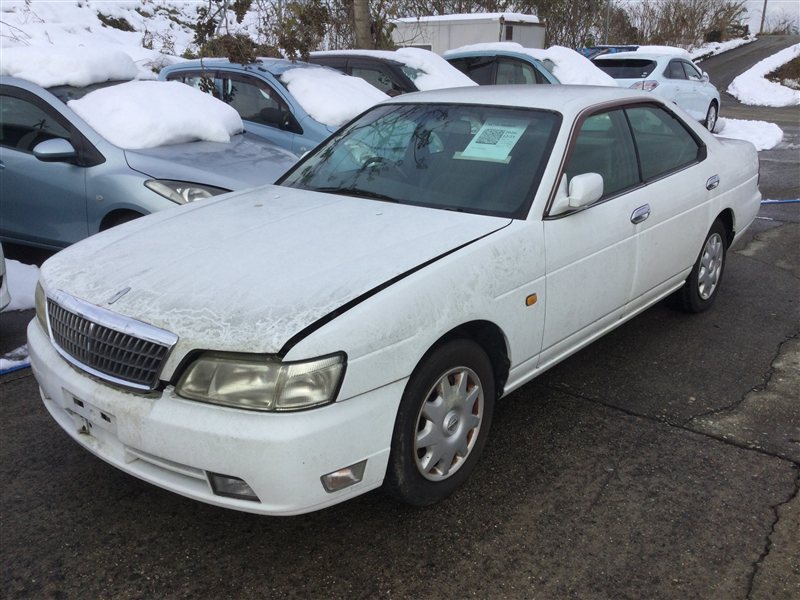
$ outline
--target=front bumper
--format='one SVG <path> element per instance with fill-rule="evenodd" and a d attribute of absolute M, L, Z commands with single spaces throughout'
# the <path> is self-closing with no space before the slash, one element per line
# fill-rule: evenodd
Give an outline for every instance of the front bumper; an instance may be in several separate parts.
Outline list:
<path fill-rule="evenodd" d="M 298 413 L 260 413 L 194 402 L 177 397 L 170 385 L 162 392 L 140 395 L 111 387 L 73 368 L 58 354 L 35 319 L 27 327 L 31 365 L 47 409 L 59 425 L 83 447 L 119 469 L 158 486 L 207 503 L 243 511 L 271 515 L 299 514 L 330 506 L 380 486 L 385 475 L 395 417 L 406 380 L 399 381 L 342 402 Z M 223 474 L 243 479 L 258 496 L 259 502 L 214 495 L 207 473 Z M 367 459 L 363 481 L 337 492 L 327 493 L 320 480 L 321 476 Z"/>

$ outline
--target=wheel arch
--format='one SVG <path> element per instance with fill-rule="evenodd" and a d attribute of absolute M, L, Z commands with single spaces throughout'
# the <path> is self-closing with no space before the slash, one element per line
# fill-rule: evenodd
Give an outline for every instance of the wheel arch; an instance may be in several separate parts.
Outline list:
<path fill-rule="evenodd" d="M 433 344 L 419 361 L 415 369 L 419 367 L 432 352 L 450 341 L 457 339 L 468 339 L 479 345 L 485 352 L 491 364 L 495 381 L 495 394 L 497 399 L 503 395 L 504 387 L 509 375 L 510 363 L 507 338 L 501 328 L 495 323 L 485 320 L 474 320 L 455 327 L 443 335 Z"/>
<path fill-rule="evenodd" d="M 102 217 L 99 227 L 99 231 L 104 231 L 122 222 L 124 222 L 144 216 L 144 213 L 125 208 L 118 208 L 112 210 Z"/>
<path fill-rule="evenodd" d="M 714 219 L 721 222 L 725 230 L 726 236 L 726 247 L 729 247 L 733 241 L 735 233 L 735 217 L 732 209 L 726 208 Z"/>

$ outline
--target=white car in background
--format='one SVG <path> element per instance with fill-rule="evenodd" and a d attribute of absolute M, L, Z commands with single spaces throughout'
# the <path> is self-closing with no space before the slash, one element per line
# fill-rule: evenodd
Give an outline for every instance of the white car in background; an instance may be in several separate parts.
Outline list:
<path fill-rule="evenodd" d="M 702 71 L 686 57 L 661 53 L 649 53 L 636 51 L 602 55 L 592 61 L 596 66 L 615 79 L 620 86 L 650 91 L 676 104 L 705 126 L 709 131 L 713 131 L 718 119 L 720 107 L 720 94 L 714 85 L 710 83 L 708 74 Z"/>
<path fill-rule="evenodd" d="M 37 316 L 27 328 L 31 362 L 45 406 L 57 423 L 83 447 L 125 472 L 196 500 L 253 513 L 284 515 L 315 511 L 381 486 L 403 501 L 422 506 L 444 499 L 469 477 L 485 444 L 497 400 L 670 294 L 689 312 L 709 309 L 719 293 L 728 249 L 752 223 L 760 207 L 757 150 L 747 142 L 717 139 L 672 105 L 651 94 L 614 87 L 538 86 L 535 95 L 522 85 L 448 89 L 400 96 L 371 108 L 311 152 L 276 184 L 151 215 L 96 235 L 55 255 L 42 266 L 36 298 Z"/>

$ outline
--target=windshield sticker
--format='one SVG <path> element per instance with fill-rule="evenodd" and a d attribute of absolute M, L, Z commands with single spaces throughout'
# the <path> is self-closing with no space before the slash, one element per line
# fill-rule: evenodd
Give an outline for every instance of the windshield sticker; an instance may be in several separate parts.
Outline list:
<path fill-rule="evenodd" d="M 464 150 L 463 152 L 455 152 L 453 159 L 475 160 L 508 163 L 510 159 L 510 154 L 529 124 L 529 120 L 515 119 L 487 119 Z"/>

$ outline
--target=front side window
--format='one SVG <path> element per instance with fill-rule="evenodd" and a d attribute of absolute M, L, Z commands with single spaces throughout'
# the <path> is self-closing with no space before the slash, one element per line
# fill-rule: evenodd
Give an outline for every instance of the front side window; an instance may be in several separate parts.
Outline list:
<path fill-rule="evenodd" d="M 14 96 L 2 95 L 0 99 L 0 145 L 24 152 L 30 153 L 36 145 L 43 141 L 56 138 L 70 140 L 70 132 L 56 120 L 55 115 L 31 102 Z"/>
<path fill-rule="evenodd" d="M 701 146 L 678 119 L 663 109 L 655 106 L 639 106 L 625 109 L 631 126 L 641 165 L 642 176 L 645 182 L 662 176 L 699 160 L 701 151 Z"/>
<path fill-rule="evenodd" d="M 348 195 L 393 202 L 483 214 L 521 218 L 525 217 L 547 161 L 560 123 L 560 116 L 549 111 L 466 105 L 393 104 L 376 107 L 330 139 L 280 181 L 281 185 L 309 190 Z"/>
<path fill-rule="evenodd" d="M 696 81 L 702 81 L 702 75 L 698 69 L 692 64 L 686 61 L 682 61 L 682 65 L 684 69 L 686 75 L 689 80 Z"/>
<path fill-rule="evenodd" d="M 466 57 L 464 58 L 450 59 L 448 62 L 478 84 L 481 85 L 492 85 L 494 82 L 495 61 L 493 57 Z"/>
<path fill-rule="evenodd" d="M 623 190 L 639 184 L 640 180 L 635 149 L 627 121 L 622 109 L 592 115 L 585 119 L 576 139 L 565 170 L 569 182 L 574 176 L 591 172 L 600 174 L 603 178 L 603 199 L 617 194 Z"/>

